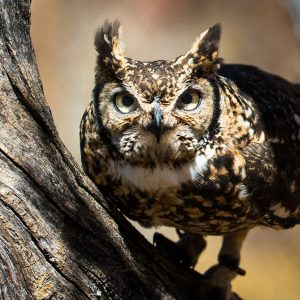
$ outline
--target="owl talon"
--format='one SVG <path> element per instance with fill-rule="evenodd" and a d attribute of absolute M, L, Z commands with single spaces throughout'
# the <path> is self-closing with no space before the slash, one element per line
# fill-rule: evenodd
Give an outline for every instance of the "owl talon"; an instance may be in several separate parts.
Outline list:
<path fill-rule="evenodd" d="M 179 242 L 174 242 L 168 239 L 159 233 L 155 233 L 153 239 L 154 244 L 159 250 L 161 255 L 176 264 L 184 268 L 194 268 L 198 260 L 199 256 L 204 249 L 206 245 L 206 241 L 204 239 L 201 235 L 196 235 L 183 232 L 176 232 L 179 236 Z"/>
<path fill-rule="evenodd" d="M 180 265 L 184 267 L 189 267 L 184 264 L 184 258 L 183 260 L 184 252 L 184 251 L 178 247 L 178 244 L 170 240 L 161 234 L 159 233 L 155 233 L 153 237 L 153 243 L 155 247 L 159 250 L 160 255 L 178 265 Z"/>
<path fill-rule="evenodd" d="M 210 300 L 212 299 L 217 300 L 237 300 L 242 299 L 238 295 L 232 292 L 231 281 L 236 277 L 237 273 L 235 270 L 232 270 L 224 265 L 218 264 L 208 269 L 204 275 L 204 279 L 200 287 L 197 291 L 197 299 Z"/>
<path fill-rule="evenodd" d="M 236 259 L 228 255 L 221 255 L 219 259 L 219 264 L 220 264 L 226 267 L 231 270 L 236 272 L 238 275 L 245 276 L 246 272 L 246 271 L 238 266 L 239 262 L 239 259 Z"/>

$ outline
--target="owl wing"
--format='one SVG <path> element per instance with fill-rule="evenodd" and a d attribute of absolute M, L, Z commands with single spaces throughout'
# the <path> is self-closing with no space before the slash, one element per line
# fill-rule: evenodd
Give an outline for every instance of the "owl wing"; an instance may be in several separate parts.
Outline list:
<path fill-rule="evenodd" d="M 263 71 L 253 66 L 241 65 L 229 65 L 223 65 L 219 71 L 219 75 L 226 77 L 235 83 L 241 91 L 251 96 L 261 116 L 262 124 L 268 138 L 277 141 L 282 141 L 284 140 L 288 142 L 292 140 L 294 144 L 298 144 L 298 150 L 300 150 L 300 137 L 299 133 L 300 121 L 300 84 L 293 84 L 285 80 L 280 77 Z"/>
<path fill-rule="evenodd" d="M 268 212 L 274 203 L 279 205 L 281 212 L 283 207 L 288 211 L 296 214 L 300 221 L 300 119 L 300 84 L 293 84 L 277 76 L 268 73 L 251 66 L 237 65 L 223 65 L 220 70 L 219 74 L 229 79 L 235 83 L 242 92 L 247 94 L 251 97 L 260 116 L 260 125 L 266 136 L 265 141 L 261 143 L 253 142 L 246 146 L 242 151 L 246 161 L 247 176 L 246 183 L 251 191 L 252 198 L 256 205 L 262 211 Z"/>

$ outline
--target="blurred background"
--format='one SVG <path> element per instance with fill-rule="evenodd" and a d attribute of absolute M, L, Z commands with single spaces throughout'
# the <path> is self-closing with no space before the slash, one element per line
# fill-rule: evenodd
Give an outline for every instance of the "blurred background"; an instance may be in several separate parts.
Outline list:
<path fill-rule="evenodd" d="M 123 23 L 126 46 L 126 56 L 141 60 L 170 59 L 185 53 L 189 48 L 197 35 L 215 23 L 221 22 L 223 30 L 220 51 L 226 63 L 239 63 L 255 65 L 263 69 L 281 76 L 293 82 L 300 82 L 300 0 L 262 0 L 258 1 L 248 0 L 185 0 L 126 0 L 74 0 L 70 1 L 54 0 L 32 0 L 32 23 L 31 32 L 46 97 L 62 140 L 80 164 L 79 137 L 79 123 L 85 108 L 91 100 L 91 93 L 94 83 L 95 51 L 93 45 L 93 38 L 96 28 L 101 25 L 106 18 L 111 19 L 117 18 Z M 247 277 L 239 277 L 233 282 L 233 287 L 244 299 L 277 300 L 300 300 L 300 226 L 292 230 L 276 232 L 270 229 L 260 228 L 253 230 L 246 241 L 242 253 L 241 267 L 247 270 Z M 202 272 L 215 262 L 221 241 L 220 237 L 208 237 L 208 246 L 196 268 Z M 176 233 L 170 229 L 161 229 L 173 239 Z M 151 240 L 153 231 L 142 230 L 146 237 Z"/>

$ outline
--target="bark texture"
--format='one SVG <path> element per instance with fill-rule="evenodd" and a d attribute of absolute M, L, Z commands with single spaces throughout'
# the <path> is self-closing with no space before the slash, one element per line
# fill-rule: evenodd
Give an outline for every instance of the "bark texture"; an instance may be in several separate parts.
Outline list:
<path fill-rule="evenodd" d="M 54 125 L 50 110 L 45 100 L 30 37 L 30 0 L 0 0 L 0 196 L 0 299 L 167 299 L 187 299 L 192 294 L 190 287 L 193 280 L 199 280 L 193 272 L 192 277 L 175 275 L 174 268 L 160 257 L 155 250 L 125 219 L 118 210 L 110 206 L 94 185 L 84 174 L 60 140 Z"/>

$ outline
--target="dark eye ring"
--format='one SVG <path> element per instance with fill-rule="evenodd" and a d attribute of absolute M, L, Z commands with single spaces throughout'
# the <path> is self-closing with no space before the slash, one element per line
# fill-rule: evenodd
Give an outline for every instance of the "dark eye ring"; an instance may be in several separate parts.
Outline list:
<path fill-rule="evenodd" d="M 114 97 L 114 102 L 115 106 L 119 112 L 125 114 L 129 113 L 133 111 L 137 108 L 137 103 L 134 97 L 128 93 L 124 92 L 119 92 L 121 93 L 117 93 Z"/>

